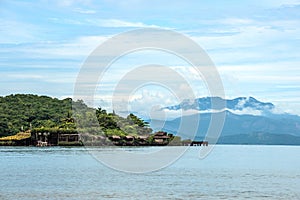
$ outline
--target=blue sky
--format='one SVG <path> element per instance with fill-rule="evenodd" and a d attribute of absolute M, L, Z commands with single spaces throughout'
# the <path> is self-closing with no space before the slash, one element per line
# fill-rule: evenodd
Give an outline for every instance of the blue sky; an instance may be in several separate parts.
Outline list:
<path fill-rule="evenodd" d="M 253 96 L 263 101 L 270 101 L 276 104 L 281 111 L 300 114 L 300 7 L 300 0 L 281 1 L 277 0 L 243 1 L 234 0 L 222 1 L 152 1 L 130 0 L 126 1 L 108 0 L 104 1 L 82 0 L 43 0 L 31 1 L 1 0 L 0 5 L 0 76 L 0 95 L 7 95 L 13 93 L 31 93 L 48 95 L 60 98 L 72 96 L 77 75 L 81 66 L 89 54 L 100 44 L 113 36 L 128 30 L 147 27 L 156 27 L 170 29 L 186 35 L 196 41 L 209 55 L 215 64 L 223 81 L 226 98 L 232 98 L 242 96 Z M 176 103 L 163 95 L 171 95 L 161 91 L 151 92 L 151 88 L 146 88 L 136 95 L 135 104 L 140 106 L 135 109 L 140 109 L 150 102 L 155 102 L 163 105 Z M 117 81 L 118 76 L 112 77 L 108 76 L 107 81 L 102 83 L 108 90 L 99 97 L 103 103 L 109 98 L 109 91 L 112 92 L 111 79 Z M 131 67 L 134 59 L 145 59 L 140 55 L 132 55 L 122 61 L 119 65 Z M 166 57 L 161 55 L 157 57 L 162 63 L 178 65 L 183 63 L 173 63 Z M 194 85 L 198 96 L 206 96 L 205 92 L 200 92 L 202 86 Z M 183 74 L 190 75 L 186 68 L 178 68 Z"/>

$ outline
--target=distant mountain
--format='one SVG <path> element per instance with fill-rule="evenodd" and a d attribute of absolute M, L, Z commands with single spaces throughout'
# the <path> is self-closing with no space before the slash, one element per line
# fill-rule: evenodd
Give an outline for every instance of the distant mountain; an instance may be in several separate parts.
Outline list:
<path fill-rule="evenodd" d="M 155 130 L 160 129 L 176 134 L 182 121 L 187 121 L 193 124 L 199 118 L 196 140 L 202 140 L 205 136 L 207 132 L 211 119 L 212 112 L 216 112 L 219 107 L 212 108 L 211 101 L 219 102 L 224 105 L 224 101 L 226 103 L 225 110 L 219 112 L 225 112 L 226 116 L 224 126 L 219 139 L 219 143 L 232 144 L 296 144 L 300 145 L 300 117 L 296 115 L 284 114 L 275 114 L 271 111 L 276 107 L 271 103 L 267 103 L 259 101 L 252 97 L 246 98 L 245 96 L 230 100 L 226 100 L 218 97 L 208 97 L 204 98 L 200 98 L 193 100 L 186 100 L 177 105 L 165 107 L 164 110 L 195 110 L 200 112 L 197 114 L 185 116 L 163 122 L 159 120 L 151 120 L 150 123 L 151 127 Z M 257 111 L 262 111 L 263 115 L 239 114 L 235 114 L 230 111 L 240 111 L 244 109 L 249 109 Z M 194 131 L 188 124 L 181 129 L 188 133 Z"/>
<path fill-rule="evenodd" d="M 219 144 L 255 144 L 274 145 L 299 145 L 300 143 L 300 137 L 294 136 L 295 135 L 283 134 L 276 134 L 262 133 L 258 132 L 260 133 L 243 134 L 226 136 L 221 137 L 218 141 Z"/>
<path fill-rule="evenodd" d="M 222 133 L 222 136 L 225 136 L 239 134 L 248 134 L 256 132 L 263 132 L 273 134 L 288 134 L 298 136 L 300 136 L 300 117 L 298 116 L 290 117 L 292 116 L 283 115 L 277 116 L 273 118 L 264 116 L 244 115 L 240 115 L 234 114 L 226 110 L 226 116 L 225 121 Z M 150 124 L 153 129 L 159 128 L 160 124 L 164 124 L 164 129 L 175 134 L 179 128 L 181 121 L 184 120 L 188 121 L 192 123 L 196 122 L 197 118 L 199 119 L 199 124 L 197 132 L 199 136 L 204 136 L 208 129 L 209 124 L 211 120 L 211 113 L 203 113 L 201 114 L 185 116 L 168 121 L 163 122 L 158 120 L 151 120 L 151 124 Z M 188 126 L 183 128 L 189 132 L 190 131 Z"/>
<path fill-rule="evenodd" d="M 194 100 L 191 100 L 187 99 L 181 102 L 180 104 L 166 107 L 162 109 L 173 110 L 192 110 L 205 111 L 209 111 L 215 109 L 221 109 L 221 105 L 225 105 L 225 108 L 232 110 L 241 110 L 249 108 L 251 109 L 265 111 L 269 111 L 273 109 L 274 109 L 274 105 L 271 103 L 266 103 L 259 101 L 252 97 L 246 98 L 248 97 L 241 97 L 229 100 L 224 99 L 219 97 L 206 97 L 202 98 L 198 98 Z M 215 103 L 213 108 L 212 102 L 214 101 Z"/>

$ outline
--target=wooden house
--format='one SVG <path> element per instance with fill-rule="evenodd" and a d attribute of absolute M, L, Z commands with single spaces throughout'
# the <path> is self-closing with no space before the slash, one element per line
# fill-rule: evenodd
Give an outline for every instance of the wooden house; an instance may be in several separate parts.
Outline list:
<path fill-rule="evenodd" d="M 52 131 L 32 131 L 31 134 L 31 139 L 36 146 L 55 146 L 62 145 L 60 146 L 77 145 L 81 145 L 80 134 L 79 134 L 74 131 L 75 132 L 70 131 L 66 132 Z"/>
<path fill-rule="evenodd" d="M 159 131 L 160 132 L 156 132 L 153 137 L 153 144 L 156 145 L 167 145 L 169 143 L 170 137 L 171 136 L 168 136 L 167 132 Z"/>

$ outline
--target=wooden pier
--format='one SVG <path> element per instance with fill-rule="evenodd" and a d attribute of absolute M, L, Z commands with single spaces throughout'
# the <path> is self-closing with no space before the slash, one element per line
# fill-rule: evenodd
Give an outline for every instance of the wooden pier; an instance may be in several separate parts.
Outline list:
<path fill-rule="evenodd" d="M 190 146 L 208 146 L 208 141 L 192 141 L 190 144 Z"/>

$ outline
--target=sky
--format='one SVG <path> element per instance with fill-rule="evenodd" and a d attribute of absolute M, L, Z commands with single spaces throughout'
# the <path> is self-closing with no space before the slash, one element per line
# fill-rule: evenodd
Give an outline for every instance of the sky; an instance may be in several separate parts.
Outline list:
<path fill-rule="evenodd" d="M 262 101 L 274 103 L 279 111 L 300 115 L 300 0 L 294 0 L 250 0 L 240 1 L 236 0 L 218 1 L 191 0 L 187 1 L 163 1 L 129 0 L 125 1 L 109 0 L 96 1 L 92 0 L 40 0 L 32 1 L 0 0 L 0 96 L 19 93 L 30 93 L 60 98 L 73 97 L 74 89 L 77 77 L 85 61 L 95 48 L 115 35 L 140 28 L 159 28 L 175 31 L 193 40 L 204 49 L 211 59 L 216 67 L 223 83 L 226 98 L 233 98 L 241 96 L 247 97 L 252 96 Z M 164 52 L 146 50 L 131 53 L 113 63 L 101 81 L 95 95 L 98 104 L 109 109 L 111 105 L 111 98 L 116 86 L 123 76 L 138 66 L 155 63 L 169 66 L 184 77 L 192 88 L 196 98 L 209 95 L 204 83 L 187 63 L 175 56 Z M 170 89 L 152 85 L 138 88 L 130 95 L 131 109 L 137 112 L 147 108 L 146 113 L 157 106 L 165 106 L 179 103 Z M 178 90 L 185 92 L 184 85 L 179 85 Z"/>

